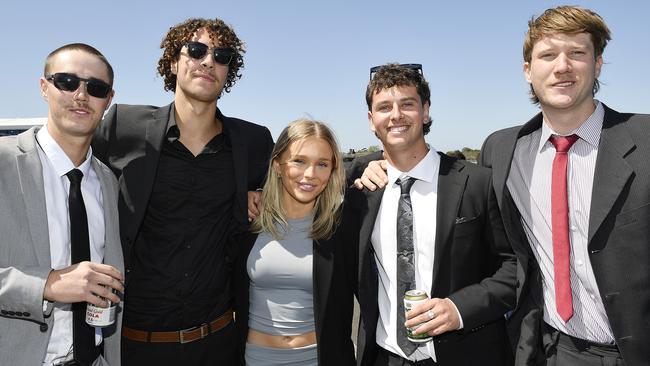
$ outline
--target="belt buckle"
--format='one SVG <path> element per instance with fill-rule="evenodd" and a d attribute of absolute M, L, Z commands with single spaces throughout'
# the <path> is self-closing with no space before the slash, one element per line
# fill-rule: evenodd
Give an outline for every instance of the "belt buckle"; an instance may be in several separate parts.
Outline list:
<path fill-rule="evenodd" d="M 193 327 L 185 329 L 179 331 L 179 343 L 183 344 L 191 342 L 196 340 L 205 338 L 209 334 L 208 329 L 208 327 L 206 323 Z M 187 333 L 197 330 L 198 329 L 200 329 L 200 337 L 195 339 L 187 340 L 186 340 L 184 335 Z"/>

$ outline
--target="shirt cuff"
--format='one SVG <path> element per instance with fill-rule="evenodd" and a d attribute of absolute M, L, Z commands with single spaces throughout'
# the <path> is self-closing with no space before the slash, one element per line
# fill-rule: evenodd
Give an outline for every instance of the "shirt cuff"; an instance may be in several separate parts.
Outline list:
<path fill-rule="evenodd" d="M 452 304 L 458 316 L 459 320 L 459 327 L 455 330 L 459 330 L 464 328 L 464 325 L 462 317 L 458 309 L 454 303 L 450 298 L 449 300 Z"/>

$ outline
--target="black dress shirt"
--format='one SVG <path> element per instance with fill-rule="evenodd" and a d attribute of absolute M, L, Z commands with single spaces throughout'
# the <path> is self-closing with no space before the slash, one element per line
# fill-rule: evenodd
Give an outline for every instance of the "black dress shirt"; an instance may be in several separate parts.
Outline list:
<path fill-rule="evenodd" d="M 142 225 L 133 250 L 133 267 L 128 284 L 124 324 L 132 328 L 151 331 L 163 331 L 184 329 L 212 321 L 232 305 L 232 296 L 229 283 L 232 257 L 227 247 L 228 239 L 233 217 L 233 203 L 236 191 L 231 144 L 228 136 L 224 133 L 215 136 L 196 157 L 179 141 L 179 131 L 172 117 L 163 144 L 153 188 Z"/>

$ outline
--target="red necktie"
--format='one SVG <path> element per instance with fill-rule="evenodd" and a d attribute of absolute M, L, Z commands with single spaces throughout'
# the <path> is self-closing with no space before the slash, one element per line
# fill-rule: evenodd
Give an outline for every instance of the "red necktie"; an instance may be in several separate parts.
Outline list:
<path fill-rule="evenodd" d="M 556 152 L 553 163 L 551 196 L 552 202 L 552 224 L 553 258 L 554 264 L 556 308 L 562 319 L 566 322 L 572 317 L 573 313 L 572 297 L 570 279 L 570 249 L 569 226 L 567 188 L 567 175 L 568 151 L 571 147 L 578 139 L 578 135 L 564 136 L 557 136 L 555 135 L 550 137 L 551 143 L 555 146 Z"/>

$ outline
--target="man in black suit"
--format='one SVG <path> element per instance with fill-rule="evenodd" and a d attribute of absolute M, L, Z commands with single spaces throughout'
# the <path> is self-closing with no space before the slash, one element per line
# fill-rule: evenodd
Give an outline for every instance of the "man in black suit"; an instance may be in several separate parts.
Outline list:
<path fill-rule="evenodd" d="M 523 125 L 496 132 L 487 138 L 481 152 L 480 163 L 492 168 L 494 185 L 507 232 L 519 261 L 517 276 L 517 308 L 511 319 L 513 345 L 517 346 L 516 365 L 618 365 L 637 366 L 650 364 L 650 350 L 648 339 L 650 332 L 650 171 L 650 116 L 615 112 L 594 98 L 603 61 L 602 54 L 611 34 L 602 18 L 590 10 L 576 7 L 562 6 L 548 10 L 530 22 L 524 45 L 524 72 L 531 89 L 532 100 L 541 107 L 541 112 Z M 573 142 L 567 153 L 557 143 L 562 137 Z"/>
<path fill-rule="evenodd" d="M 121 238 L 125 255 L 126 281 L 123 338 L 123 365 L 173 365 L 236 364 L 238 359 L 232 308 L 231 271 L 236 249 L 227 245 L 230 235 L 247 229 L 246 192 L 260 186 L 265 175 L 273 143 L 268 129 L 246 121 L 225 116 L 216 106 L 223 91 L 228 92 L 238 78 L 243 64 L 243 44 L 232 29 L 219 19 L 190 19 L 171 28 L 162 42 L 163 55 L 158 64 L 158 72 L 164 77 L 165 89 L 174 91 L 174 101 L 165 107 L 116 105 L 109 110 L 93 142 L 93 151 L 118 176 L 120 187 L 119 207 Z"/>
<path fill-rule="evenodd" d="M 513 361 L 506 335 L 504 314 L 513 307 L 515 299 L 515 257 L 505 236 L 491 181 L 489 170 L 438 153 L 425 143 L 424 135 L 428 132 L 431 121 L 429 117 L 430 91 L 420 66 L 390 64 L 371 69 L 371 78 L 366 94 L 370 127 L 383 144 L 388 165 L 388 186 L 376 191 L 349 189 L 346 198 L 346 210 L 354 211 L 349 217 L 359 217 L 358 225 L 350 231 L 356 232 L 359 246 L 359 275 L 358 296 L 361 312 L 357 358 L 360 365 L 509 365 Z M 424 289 L 431 297 L 404 316 L 403 299 L 405 289 Z M 406 326 L 417 328 L 416 333 L 428 333 L 434 340 L 423 343 L 413 343 L 406 339 Z M 358 178 L 368 161 L 382 157 L 375 154 L 355 162 L 348 175 L 350 179 Z M 411 187 L 400 188 L 410 181 Z"/>

